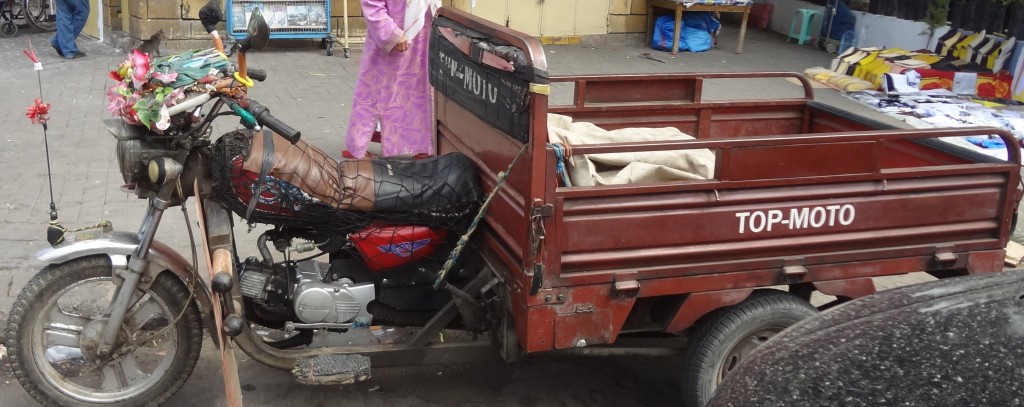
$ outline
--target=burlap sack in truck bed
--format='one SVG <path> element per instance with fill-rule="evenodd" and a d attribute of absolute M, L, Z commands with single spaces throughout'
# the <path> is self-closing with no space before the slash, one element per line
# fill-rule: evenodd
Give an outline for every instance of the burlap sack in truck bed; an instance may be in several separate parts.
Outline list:
<path fill-rule="evenodd" d="M 715 154 L 707 149 L 695 149 L 629 153 L 593 154 L 572 157 L 569 173 L 573 186 L 588 186 L 683 180 L 699 180 L 711 178 L 714 174 Z M 680 140 L 693 140 L 694 138 L 672 127 L 658 128 L 626 128 L 608 131 L 588 122 L 574 122 L 571 117 L 555 114 L 548 114 L 548 132 L 549 140 L 571 146 L 578 145 L 629 142 Z"/>

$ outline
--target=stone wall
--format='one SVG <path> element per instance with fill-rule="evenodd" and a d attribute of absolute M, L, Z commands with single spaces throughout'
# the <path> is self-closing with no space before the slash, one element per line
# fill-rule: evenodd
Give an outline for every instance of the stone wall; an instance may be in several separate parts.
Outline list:
<path fill-rule="evenodd" d="M 643 43 L 646 31 L 647 17 L 647 0 L 610 0 L 609 11 L 607 43 L 619 43 L 636 44 Z"/>
<path fill-rule="evenodd" d="M 124 0 L 127 7 L 123 9 L 121 0 L 102 0 L 104 39 L 110 44 L 123 50 L 129 50 L 162 29 L 167 37 L 161 48 L 173 51 L 211 46 L 207 34 L 198 17 L 199 10 L 206 4 L 208 0 Z M 331 30 L 340 37 L 343 29 L 345 1 L 348 5 L 350 38 L 356 42 L 361 42 L 366 30 L 359 0 L 337 0 L 331 2 Z M 121 13 L 129 13 L 128 27 L 123 26 Z M 218 29 L 224 36 L 225 28 L 223 21 Z M 222 8 L 227 1 L 221 0 Z"/>
<path fill-rule="evenodd" d="M 102 0 L 104 38 L 109 43 L 125 51 L 130 50 L 162 28 L 167 36 L 161 48 L 172 51 L 211 46 L 207 34 L 198 19 L 198 11 L 208 0 Z M 642 43 L 646 29 L 647 0 L 609 0 L 608 35 L 586 36 L 583 42 L 622 43 Z M 344 24 L 344 9 L 347 1 L 348 9 L 348 30 L 351 44 L 361 44 L 365 36 L 366 28 L 359 0 L 331 0 L 331 29 L 338 39 L 342 39 Z M 466 10 L 470 8 L 470 0 L 443 0 L 443 5 Z M 311 40 L 295 40 L 291 41 L 275 40 L 273 46 L 308 46 Z M 129 13 L 127 28 L 123 26 L 120 13 Z M 225 27 L 221 22 L 219 29 L 223 35 Z M 222 8 L 227 0 L 221 0 Z"/>

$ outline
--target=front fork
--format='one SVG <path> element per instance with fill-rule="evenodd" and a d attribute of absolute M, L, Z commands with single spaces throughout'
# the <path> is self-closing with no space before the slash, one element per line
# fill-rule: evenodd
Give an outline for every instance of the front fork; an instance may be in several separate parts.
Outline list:
<path fill-rule="evenodd" d="M 178 184 L 178 180 L 175 175 L 174 179 L 167 179 L 155 197 L 149 198 L 148 208 L 138 232 L 140 242 L 132 254 L 128 264 L 128 272 L 122 274 L 122 282 L 115 295 L 110 308 L 110 314 L 106 325 L 103 329 L 98 346 L 97 354 L 104 358 L 111 356 L 117 336 L 129 309 L 136 289 L 149 263 L 148 254 L 164 211 L 171 205 L 170 200 Z"/>

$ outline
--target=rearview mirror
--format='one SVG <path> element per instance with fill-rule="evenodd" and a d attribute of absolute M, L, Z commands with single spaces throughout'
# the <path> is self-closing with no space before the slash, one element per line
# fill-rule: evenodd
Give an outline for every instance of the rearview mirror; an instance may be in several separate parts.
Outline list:
<path fill-rule="evenodd" d="M 246 38 L 237 44 L 238 50 L 244 53 L 251 49 L 260 50 L 266 47 L 269 41 L 270 29 L 259 8 L 254 8 L 248 23 Z"/>

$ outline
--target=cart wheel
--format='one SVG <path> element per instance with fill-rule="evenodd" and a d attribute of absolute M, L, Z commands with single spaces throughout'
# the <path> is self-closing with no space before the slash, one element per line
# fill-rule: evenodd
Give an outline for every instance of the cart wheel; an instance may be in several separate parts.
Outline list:
<path fill-rule="evenodd" d="M 836 53 L 838 50 L 838 45 L 832 42 L 829 42 L 826 46 L 825 48 L 827 53 Z"/>
<path fill-rule="evenodd" d="M 343 49 L 343 52 L 344 58 L 350 58 L 351 55 L 350 50 L 350 49 L 346 47 L 346 48 Z"/>
<path fill-rule="evenodd" d="M 721 381 L 754 350 L 771 337 L 803 319 L 813 315 L 818 311 L 806 301 L 790 293 L 776 290 L 756 290 L 742 303 L 719 309 L 709 314 L 695 325 L 686 345 L 682 378 L 683 400 L 682 405 L 690 407 L 706 406 Z"/>
<path fill-rule="evenodd" d="M 328 56 L 332 56 L 333 54 L 334 43 L 335 42 L 331 41 L 327 43 L 326 48 L 326 55 Z"/>
<path fill-rule="evenodd" d="M 8 21 L 3 23 L 0 27 L 0 36 L 7 37 L 12 37 L 16 35 L 18 30 L 17 25 L 12 22 Z"/>
<path fill-rule="evenodd" d="M 328 42 L 326 38 L 322 38 L 321 40 L 320 47 L 322 49 L 327 49 L 328 47 Z"/>

